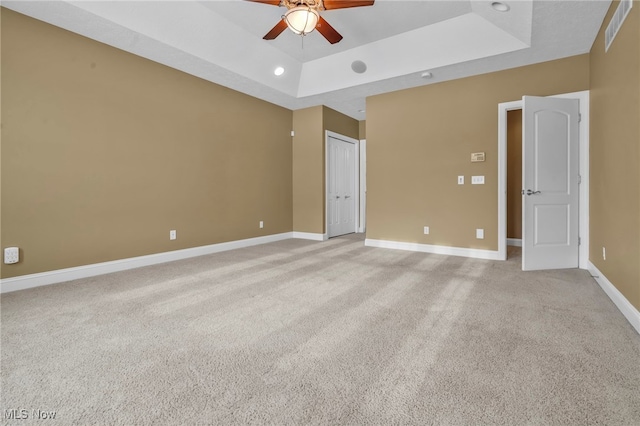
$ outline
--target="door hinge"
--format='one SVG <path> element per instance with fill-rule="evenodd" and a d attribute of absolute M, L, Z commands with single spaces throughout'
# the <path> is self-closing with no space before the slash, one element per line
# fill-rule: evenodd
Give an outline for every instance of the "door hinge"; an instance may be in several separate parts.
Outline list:
<path fill-rule="evenodd" d="M 579 237 L 578 240 L 578 245 L 581 245 L 581 237 Z"/>
<path fill-rule="evenodd" d="M 581 180 L 581 175 L 578 175 L 578 184 L 581 184 L 582 178 Z"/>
<path fill-rule="evenodd" d="M 582 116 L 580 112 L 578 115 L 578 122 L 581 122 L 582 120 Z"/>

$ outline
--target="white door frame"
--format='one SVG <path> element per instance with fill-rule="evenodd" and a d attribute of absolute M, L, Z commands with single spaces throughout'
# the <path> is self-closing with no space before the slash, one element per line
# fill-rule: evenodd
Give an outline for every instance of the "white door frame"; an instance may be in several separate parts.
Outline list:
<path fill-rule="evenodd" d="M 328 237 L 328 213 L 329 204 L 328 200 L 329 188 L 329 161 L 328 148 L 329 136 L 355 145 L 354 166 L 354 189 L 353 193 L 355 198 L 354 203 L 354 209 L 355 227 L 354 232 L 358 232 L 359 228 L 360 214 L 360 184 L 359 155 L 360 149 L 359 140 L 351 138 L 350 137 L 326 130 L 325 133 L 325 145 L 324 149 L 325 163 L 325 201 L 324 199 L 325 208 L 324 212 L 325 214 L 324 235 Z"/>
<path fill-rule="evenodd" d="M 565 94 L 555 95 L 551 97 L 578 99 L 580 103 L 580 116 L 579 129 L 580 133 L 579 140 L 580 149 L 579 153 L 580 159 L 579 171 L 581 178 L 579 193 L 580 222 L 579 227 L 580 244 L 579 249 L 579 268 L 588 270 L 589 256 L 589 91 L 582 91 Z M 507 112 L 511 110 L 523 109 L 523 100 L 509 102 L 498 104 L 498 253 L 499 259 L 506 260 L 507 235 L 506 230 L 506 202 L 507 182 L 506 178 L 507 162 Z"/>
<path fill-rule="evenodd" d="M 366 139 L 362 139 L 364 140 L 360 140 L 359 163 L 360 171 L 359 175 L 360 179 L 359 190 L 360 197 L 359 210 L 359 220 L 358 233 L 366 233 Z"/>

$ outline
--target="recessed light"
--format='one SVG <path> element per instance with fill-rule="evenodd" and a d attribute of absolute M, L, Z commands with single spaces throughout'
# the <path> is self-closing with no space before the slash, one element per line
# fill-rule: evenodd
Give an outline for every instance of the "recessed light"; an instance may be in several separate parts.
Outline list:
<path fill-rule="evenodd" d="M 497 1 L 491 4 L 494 10 L 501 12 L 506 12 L 510 10 L 510 7 L 506 4 L 501 2 L 497 2 Z"/>
<path fill-rule="evenodd" d="M 353 71 L 360 74 L 364 73 L 367 69 L 367 65 L 362 61 L 358 60 L 352 62 L 351 67 Z"/>
<path fill-rule="evenodd" d="M 276 68 L 275 67 L 274 74 L 277 76 L 279 76 L 283 74 L 285 70 L 284 69 L 284 68 L 280 66 Z"/>
<path fill-rule="evenodd" d="M 421 77 L 425 79 L 429 79 L 432 78 L 432 74 L 433 73 L 426 71 L 421 74 Z"/>

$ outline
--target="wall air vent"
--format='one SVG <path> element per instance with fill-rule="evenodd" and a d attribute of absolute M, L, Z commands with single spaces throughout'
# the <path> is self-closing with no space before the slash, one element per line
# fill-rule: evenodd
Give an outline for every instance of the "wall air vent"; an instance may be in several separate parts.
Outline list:
<path fill-rule="evenodd" d="M 609 24 L 606 29 L 605 36 L 605 52 L 609 50 L 609 46 L 610 47 L 622 24 L 632 8 L 633 2 L 632 0 L 621 0 Z"/>

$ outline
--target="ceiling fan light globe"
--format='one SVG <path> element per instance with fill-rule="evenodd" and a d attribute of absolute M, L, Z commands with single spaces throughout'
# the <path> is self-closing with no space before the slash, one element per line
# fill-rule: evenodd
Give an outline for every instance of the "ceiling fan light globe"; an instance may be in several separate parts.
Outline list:
<path fill-rule="evenodd" d="M 306 6 L 298 6 L 287 11 L 284 16 L 285 21 L 290 29 L 295 33 L 299 35 L 305 35 L 314 30 L 318 22 L 319 18 L 317 11 Z"/>

